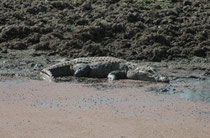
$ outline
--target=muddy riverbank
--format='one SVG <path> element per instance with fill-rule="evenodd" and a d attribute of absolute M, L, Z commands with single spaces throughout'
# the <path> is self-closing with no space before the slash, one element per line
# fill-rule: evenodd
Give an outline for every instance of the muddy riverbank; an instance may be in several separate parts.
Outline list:
<path fill-rule="evenodd" d="M 163 74 L 168 76 L 170 80 L 169 84 L 164 85 L 164 87 L 151 88 L 150 91 L 158 92 L 163 93 L 177 94 L 186 99 L 197 101 L 201 101 L 210 102 L 209 84 L 210 82 L 210 59 L 204 58 L 195 57 L 190 60 L 186 59 L 174 60 L 175 61 L 149 62 L 144 62 L 136 60 L 132 61 L 142 65 L 149 65 L 157 69 L 158 73 Z M 26 77 L 24 78 L 29 78 L 37 80 L 43 80 L 40 76 L 40 71 L 46 67 L 60 62 L 69 60 L 69 58 L 65 58 L 60 56 L 50 56 L 45 52 L 41 52 L 43 51 L 38 52 L 34 50 L 8 50 L 8 53 L 2 53 L 0 60 L 0 76 L 2 77 L 19 78 Z M 90 83 L 95 84 L 93 83 L 107 82 L 107 79 L 94 79 L 96 80 L 91 79 L 87 79 L 81 78 L 82 79 L 77 79 L 73 77 L 66 77 L 64 78 L 60 78 L 60 82 L 77 82 Z M 191 98 L 189 97 L 191 94 Z M 186 97 L 184 96 L 189 95 Z"/>
<path fill-rule="evenodd" d="M 0 60 L 0 123 L 0 137 L 81 137 L 122 137 L 126 138 L 133 137 L 150 137 L 165 138 L 170 137 L 175 138 L 183 136 L 187 138 L 196 137 L 208 138 L 210 135 L 209 131 L 210 113 L 210 84 L 210 67 L 208 58 L 192 58 L 192 60 L 183 59 L 174 61 L 151 62 L 133 61 L 143 65 L 147 64 L 156 67 L 159 73 L 166 74 L 171 79 L 170 83 L 156 83 L 128 80 L 122 80 L 108 83 L 107 79 L 91 79 L 61 78 L 62 82 L 57 83 L 42 81 L 39 75 L 39 71 L 45 67 L 69 59 L 59 56 L 49 56 L 46 52 L 30 50 L 9 50 L 2 54 Z"/>
<path fill-rule="evenodd" d="M 158 93 L 177 95 L 185 99 L 195 101 L 199 101 L 210 102 L 210 92 L 209 94 L 210 86 L 209 88 L 210 80 L 210 59 L 206 58 L 195 58 L 195 57 L 190 60 L 184 59 L 176 60 L 172 61 L 152 62 L 132 61 L 142 65 L 149 65 L 157 69 L 158 73 L 163 74 L 168 76 L 170 80 L 170 83 L 165 85 L 162 87 L 157 87 L 151 88 L 148 90 Z M 40 76 L 40 71 L 44 68 L 51 65 L 64 61 L 69 60 L 69 58 L 65 58 L 60 56 L 50 56 L 45 52 L 38 52 L 34 50 L 8 50 L 8 53 L 1 54 L 0 63 L 0 76 L 2 77 L 19 78 L 29 78 L 37 80 L 43 80 Z M 78 79 L 73 77 L 63 77 L 65 78 L 60 78 L 60 82 L 72 82 L 83 83 L 98 84 L 97 87 L 104 87 L 99 83 L 108 81 L 105 79 L 88 79 L 82 78 Z M 103 89 L 109 89 L 107 86 Z"/>
<path fill-rule="evenodd" d="M 166 91 L 170 93 L 175 93 L 180 90 L 174 91 L 178 85 L 182 85 L 184 81 L 189 89 L 193 88 L 192 85 L 204 84 L 208 86 L 209 80 L 210 65 L 209 48 L 210 41 L 209 28 L 209 18 L 210 6 L 207 1 L 170 0 L 162 2 L 158 1 L 144 3 L 140 1 L 126 0 L 106 1 L 108 0 L 85 0 L 73 1 L 59 0 L 46 1 L 38 0 L 3 0 L 0 6 L 0 75 L 12 77 L 26 77 L 34 79 L 40 79 L 38 74 L 41 69 L 50 65 L 76 57 L 95 56 L 112 56 L 125 59 L 132 61 L 155 66 L 160 72 L 169 76 L 173 85 L 166 88 L 154 88 L 155 91 Z M 155 62 L 147 62 L 149 61 L 157 61 Z"/>
<path fill-rule="evenodd" d="M 162 2 L 145 2 L 130 0 L 71 0 L 32 0 L 3 0 L 0 6 L 0 116 L 0 137 L 100 137 L 119 137 L 123 138 L 136 137 L 163 137 L 210 138 L 210 121 L 210 32 L 210 15 L 210 4 L 206 1 L 170 0 Z M 139 63 L 141 65 L 150 65 L 156 68 L 159 73 L 169 76 L 170 83 L 155 83 L 127 80 L 116 81 L 111 83 L 104 79 L 77 79 L 72 77 L 60 78 L 61 82 L 53 83 L 42 81 L 39 75 L 40 70 L 56 63 L 74 58 L 87 56 L 111 56 Z"/>

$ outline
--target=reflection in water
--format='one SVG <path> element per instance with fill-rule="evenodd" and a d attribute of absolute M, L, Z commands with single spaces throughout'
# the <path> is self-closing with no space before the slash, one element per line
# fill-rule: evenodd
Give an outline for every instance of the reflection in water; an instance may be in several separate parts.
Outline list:
<path fill-rule="evenodd" d="M 210 104 L 210 78 L 208 75 L 205 79 L 193 78 L 182 78 L 174 80 L 171 81 L 170 84 L 163 87 L 151 87 L 150 86 L 149 91 L 154 91 L 162 93 L 175 95 L 186 100 L 196 101 L 200 101 L 209 102 Z M 72 77 L 67 79 L 69 80 L 67 81 L 72 80 L 70 82 L 82 83 L 84 86 L 89 87 L 96 88 L 97 90 L 108 91 L 111 89 L 122 88 L 130 87 L 131 88 L 135 88 L 147 86 L 151 82 L 147 82 L 131 81 L 129 84 L 127 79 L 125 82 L 121 81 L 115 81 L 111 83 L 107 82 L 107 80 L 105 79 L 93 79 L 81 78 L 77 79 L 77 78 Z M 16 84 L 29 82 L 29 80 L 23 79 L 16 79 L 12 78 L 10 79 L 2 77 L 1 79 L 0 77 L 0 83 L 4 83 L 5 84 L 0 87 L 6 88 L 10 88 L 14 85 L 14 81 Z M 54 106 L 53 102 L 52 104 L 51 102 L 51 106 Z M 64 82 L 67 80 L 63 80 Z M 84 85 L 87 84 L 89 85 Z"/>
<path fill-rule="evenodd" d="M 210 78 L 203 79 L 183 78 L 182 79 L 172 80 L 169 85 L 166 85 L 162 87 L 151 87 L 147 90 L 152 91 L 156 91 L 154 92 L 169 94 L 174 95 L 186 100 L 194 101 L 194 102 L 198 101 L 209 102 L 210 104 Z"/>
<path fill-rule="evenodd" d="M 195 79 L 187 79 L 183 81 L 179 81 L 173 82 L 171 83 L 171 87 L 175 89 L 171 90 L 173 89 L 170 89 L 169 93 L 177 95 L 182 98 L 188 100 L 195 101 L 199 101 L 210 102 L 210 79 L 203 80 Z"/>
<path fill-rule="evenodd" d="M 185 90 L 184 92 L 180 93 L 178 93 L 179 96 L 184 99 L 194 101 L 201 101 L 210 102 L 210 89 L 209 91 L 203 90 L 205 91 L 195 91 Z"/>

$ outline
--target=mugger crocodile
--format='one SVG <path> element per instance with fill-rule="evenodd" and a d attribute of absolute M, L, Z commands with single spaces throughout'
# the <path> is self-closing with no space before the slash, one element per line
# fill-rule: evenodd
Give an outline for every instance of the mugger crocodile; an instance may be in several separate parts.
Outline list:
<path fill-rule="evenodd" d="M 136 63 L 130 62 L 127 61 L 122 59 L 111 57 L 82 57 L 84 58 L 79 58 L 73 59 L 69 61 L 62 62 L 43 69 L 40 73 L 43 79 L 45 80 L 52 81 L 56 81 L 57 76 L 58 77 L 69 76 L 81 77 L 96 78 L 106 78 L 106 76 L 109 80 L 128 79 L 139 80 L 157 82 L 169 82 L 169 81 L 168 77 L 157 73 L 153 67 L 149 66 L 141 66 Z"/>

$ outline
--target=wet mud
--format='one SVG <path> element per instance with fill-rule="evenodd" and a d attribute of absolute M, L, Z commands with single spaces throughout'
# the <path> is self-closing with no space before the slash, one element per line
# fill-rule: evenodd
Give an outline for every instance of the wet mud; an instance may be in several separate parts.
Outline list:
<path fill-rule="evenodd" d="M 142 65 L 149 65 L 156 68 L 157 72 L 168 76 L 171 82 L 167 83 L 162 83 L 162 86 L 148 88 L 148 91 L 152 91 L 155 93 L 170 94 L 174 96 L 180 97 L 187 100 L 198 101 L 210 102 L 210 92 L 209 94 L 210 86 L 210 63 L 209 65 L 210 60 L 207 58 L 201 58 L 193 58 L 190 60 L 176 60 L 157 62 L 152 62 L 132 61 Z M 8 50 L 8 53 L 1 54 L 0 63 L 0 82 L 4 82 L 4 78 L 15 79 L 28 78 L 38 80 L 43 80 L 40 76 L 40 71 L 44 68 L 53 64 L 68 60 L 69 59 L 59 56 L 49 56 L 44 52 L 38 52 L 34 50 L 25 50 L 25 53 L 21 50 Z M 59 83 L 76 83 L 87 84 L 87 87 L 91 87 L 97 90 L 102 91 L 107 91 L 118 88 L 137 88 L 146 87 L 152 83 L 150 82 L 139 81 L 125 80 L 115 81 L 110 83 L 106 78 L 102 79 L 86 78 L 81 78 L 73 77 L 69 76 L 69 77 L 58 78 L 57 81 Z"/>
<path fill-rule="evenodd" d="M 147 64 L 155 66 L 160 72 L 169 76 L 171 80 L 170 84 L 164 88 L 157 88 L 153 91 L 161 91 L 169 93 L 178 93 L 183 96 L 187 93 L 202 95 L 199 99 L 203 99 L 203 101 L 209 101 L 208 94 L 209 75 L 210 51 L 209 46 L 210 44 L 209 23 L 210 4 L 206 1 L 190 1 L 186 0 L 177 1 L 171 0 L 162 2 L 158 1 L 149 1 L 145 2 L 130 0 L 118 0 L 114 1 L 100 0 L 73 1 L 58 0 L 33 0 L 3 0 L 0 6 L 0 69 L 0 75 L 4 77 L 26 77 L 34 79 L 41 79 L 38 72 L 43 68 L 56 63 L 78 57 L 95 56 L 112 56 L 125 59 L 143 64 Z M 74 81 L 80 83 L 92 83 L 93 87 L 100 89 L 108 89 L 115 86 L 109 86 L 99 83 L 107 80 L 92 80 L 69 78 L 61 78 L 60 81 L 65 82 Z M 157 62 L 141 62 L 146 61 L 159 61 Z M 195 98 L 188 98 L 193 100 Z"/>
<path fill-rule="evenodd" d="M 139 136 L 148 137 L 168 137 L 172 136 L 181 137 L 209 137 L 210 109 L 209 111 L 210 95 L 210 4 L 207 0 L 198 1 L 182 0 L 152 1 L 143 2 L 139 0 L 2 0 L 0 6 L 0 104 L 1 114 L 0 136 L 30 137 L 35 132 L 39 132 L 40 137 L 63 137 L 68 136 L 95 137 L 108 137 L 104 134 L 95 132 L 104 129 L 100 124 L 105 124 L 105 131 L 111 133 L 110 137 L 135 137 Z M 159 73 L 169 76 L 170 83 L 156 83 L 128 80 L 109 82 L 105 79 L 94 79 L 67 77 L 59 79 L 58 83 L 44 82 L 40 77 L 39 72 L 45 67 L 74 58 L 88 56 L 111 56 L 128 60 L 144 65 L 150 65 L 156 68 Z M 40 130 L 28 127 L 31 122 L 35 126 L 39 126 Z M 138 126 L 137 131 L 128 132 L 128 128 L 132 128 Z M 119 135 L 115 134 L 119 128 L 123 130 Z M 107 126 L 114 126 L 120 124 L 114 130 Z M 144 124 L 145 129 L 135 123 Z M 86 124 L 89 132 L 83 129 Z M 70 130 L 76 133 L 67 135 Z M 63 129 L 63 125 L 68 127 L 67 131 Z M 76 127 L 68 124 L 78 124 Z M 163 136 L 158 132 L 164 131 Z M 118 116 L 113 119 L 113 114 Z M 96 118 L 100 123 L 95 123 Z M 71 119 L 72 123 L 67 123 Z M 52 116 L 57 119 L 49 118 Z M 53 120 L 61 120 L 56 122 Z M 88 122 L 85 120 L 93 120 Z"/>
<path fill-rule="evenodd" d="M 172 95 L 172 96 L 181 98 L 187 100 L 196 102 L 200 102 L 201 101 L 209 103 L 210 101 L 210 88 L 209 83 L 210 85 L 210 79 L 192 79 L 189 78 L 185 79 L 179 79 L 175 81 L 171 81 L 169 85 L 160 87 L 152 87 L 147 90 L 152 91 L 153 91 L 157 93 L 168 94 Z"/>

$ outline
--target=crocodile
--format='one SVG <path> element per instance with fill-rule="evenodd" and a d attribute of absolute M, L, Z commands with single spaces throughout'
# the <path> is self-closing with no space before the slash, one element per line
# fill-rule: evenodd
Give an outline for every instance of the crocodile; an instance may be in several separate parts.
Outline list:
<path fill-rule="evenodd" d="M 98 78 L 108 78 L 108 80 L 129 79 L 146 81 L 159 82 L 169 82 L 169 81 L 168 77 L 157 73 L 155 69 L 150 66 L 140 66 L 139 64 L 132 62 L 126 61 L 126 60 L 113 57 L 81 57 L 83 58 L 78 58 L 56 64 L 43 69 L 40 73 L 43 79 L 45 80 L 52 81 L 56 81 L 57 76 L 58 77 L 71 76 L 79 77 Z"/>

